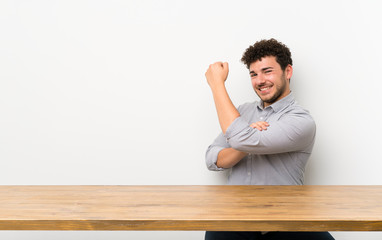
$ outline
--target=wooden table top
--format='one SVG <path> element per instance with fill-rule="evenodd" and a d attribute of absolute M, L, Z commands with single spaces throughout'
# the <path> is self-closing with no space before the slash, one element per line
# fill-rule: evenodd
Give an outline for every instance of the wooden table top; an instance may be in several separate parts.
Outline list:
<path fill-rule="evenodd" d="M 382 186 L 217 186 L 194 186 L 190 185 L 184 186 L 175 185 L 171 186 L 109 186 L 0 186 L 0 230 L 189 230 L 254 231 L 382 231 Z"/>

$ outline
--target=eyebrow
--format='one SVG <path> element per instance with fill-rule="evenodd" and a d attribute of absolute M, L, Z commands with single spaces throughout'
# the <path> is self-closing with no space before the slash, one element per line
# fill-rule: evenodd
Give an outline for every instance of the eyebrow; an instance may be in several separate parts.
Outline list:
<path fill-rule="evenodd" d="M 262 68 L 261 71 L 265 71 L 269 69 L 273 69 L 273 67 L 264 67 L 266 68 Z"/>
<path fill-rule="evenodd" d="M 273 69 L 273 67 L 264 67 L 266 68 L 262 68 L 261 71 L 263 72 L 269 69 Z M 250 71 L 250 74 L 257 74 L 253 71 L 254 70 Z"/>

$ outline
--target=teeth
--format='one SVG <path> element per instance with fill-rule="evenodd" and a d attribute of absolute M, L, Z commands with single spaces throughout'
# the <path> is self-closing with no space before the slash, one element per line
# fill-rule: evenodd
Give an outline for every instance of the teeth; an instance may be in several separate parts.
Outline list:
<path fill-rule="evenodd" d="M 269 89 L 269 87 L 264 87 L 266 88 L 260 88 L 261 92 L 262 91 Z"/>

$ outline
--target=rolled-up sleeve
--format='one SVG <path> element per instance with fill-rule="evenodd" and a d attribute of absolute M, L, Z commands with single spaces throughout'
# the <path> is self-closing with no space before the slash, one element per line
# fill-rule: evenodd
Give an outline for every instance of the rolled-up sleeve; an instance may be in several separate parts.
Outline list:
<path fill-rule="evenodd" d="M 226 169 L 224 168 L 219 168 L 216 164 L 218 155 L 220 151 L 226 148 L 230 148 L 231 146 L 227 143 L 226 139 L 222 133 L 221 133 L 208 148 L 206 152 L 206 156 L 205 157 L 207 168 L 212 171 L 221 171 Z"/>
<path fill-rule="evenodd" d="M 249 126 L 248 122 L 241 117 L 236 118 L 228 128 L 224 136 L 226 138 L 229 145 L 236 150 L 253 154 L 274 154 L 295 151 L 310 151 L 309 148 L 314 142 L 316 128 L 314 120 L 305 112 L 301 111 L 292 113 L 288 113 L 280 117 L 277 121 L 269 122 L 270 126 L 266 130 L 260 131 Z"/>

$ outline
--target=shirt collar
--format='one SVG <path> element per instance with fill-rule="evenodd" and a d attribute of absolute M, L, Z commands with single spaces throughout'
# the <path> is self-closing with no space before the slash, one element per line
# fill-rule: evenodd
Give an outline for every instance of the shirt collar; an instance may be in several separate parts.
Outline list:
<path fill-rule="evenodd" d="M 277 112 L 281 110 L 287 106 L 288 106 L 294 102 L 295 100 L 294 96 L 291 91 L 288 95 L 274 103 L 267 107 L 268 108 L 272 108 L 274 112 Z M 261 99 L 258 103 L 257 107 L 262 110 L 264 110 L 263 106 L 263 102 Z"/>

